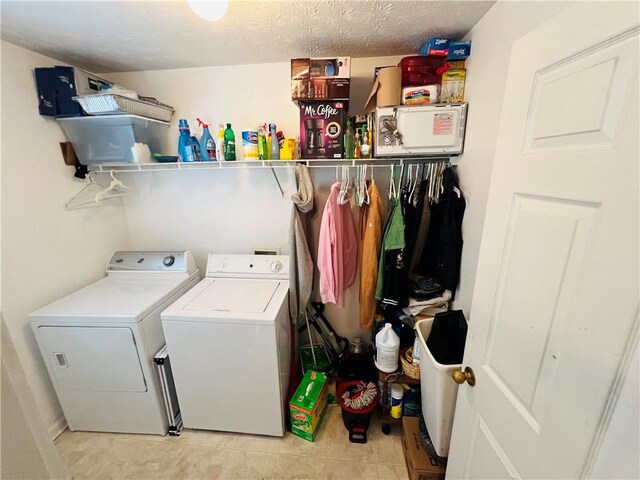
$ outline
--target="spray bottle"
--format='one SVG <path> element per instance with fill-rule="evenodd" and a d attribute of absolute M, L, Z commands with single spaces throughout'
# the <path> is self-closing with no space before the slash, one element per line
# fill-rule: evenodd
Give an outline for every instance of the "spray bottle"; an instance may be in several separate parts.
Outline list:
<path fill-rule="evenodd" d="M 203 122 L 200 118 L 197 118 L 198 123 L 203 129 L 203 131 L 200 140 L 200 148 L 203 161 L 216 161 L 216 146 L 214 141 L 211 135 L 207 124 Z"/>
<path fill-rule="evenodd" d="M 219 128 L 217 133 L 216 154 L 216 159 L 219 161 L 225 161 L 224 148 L 224 124 L 220 123 Z"/>
<path fill-rule="evenodd" d="M 354 155 L 354 144 L 355 140 L 354 131 L 352 126 L 350 120 L 347 120 L 347 126 L 344 138 L 345 157 L 343 158 L 349 159 L 353 159 Z"/>

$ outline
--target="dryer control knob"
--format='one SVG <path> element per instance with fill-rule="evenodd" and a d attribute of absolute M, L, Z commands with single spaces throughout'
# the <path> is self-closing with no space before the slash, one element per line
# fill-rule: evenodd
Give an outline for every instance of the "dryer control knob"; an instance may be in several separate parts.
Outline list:
<path fill-rule="evenodd" d="M 172 255 L 168 255 L 170 256 L 166 256 L 163 260 L 163 264 L 167 267 L 168 267 L 172 266 L 175 262 L 175 257 Z"/>
<path fill-rule="evenodd" d="M 270 267 L 272 272 L 276 273 L 281 271 L 283 267 L 282 263 L 279 261 L 275 261 L 271 263 Z"/>

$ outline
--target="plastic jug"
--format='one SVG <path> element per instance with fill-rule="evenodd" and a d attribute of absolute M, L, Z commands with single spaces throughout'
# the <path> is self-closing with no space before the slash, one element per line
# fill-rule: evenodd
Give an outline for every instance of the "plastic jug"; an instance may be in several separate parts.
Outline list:
<path fill-rule="evenodd" d="M 277 133 L 277 129 L 276 124 L 272 123 L 269 126 L 271 135 L 270 158 L 272 160 L 280 160 L 280 148 Z"/>
<path fill-rule="evenodd" d="M 378 369 L 386 373 L 390 373 L 395 372 L 398 368 L 398 360 L 399 356 L 400 340 L 398 336 L 394 331 L 390 323 L 386 323 L 382 330 L 380 330 L 376 336 L 376 353 L 375 364 Z"/>
<path fill-rule="evenodd" d="M 195 157 L 195 153 L 193 149 L 191 135 L 188 123 L 186 119 L 179 119 L 179 132 L 178 152 L 180 161 L 185 162 L 192 162 L 196 161 Z"/>

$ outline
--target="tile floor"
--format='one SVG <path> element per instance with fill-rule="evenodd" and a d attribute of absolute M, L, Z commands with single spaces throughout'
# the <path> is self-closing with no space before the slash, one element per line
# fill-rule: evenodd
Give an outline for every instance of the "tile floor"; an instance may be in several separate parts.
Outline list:
<path fill-rule="evenodd" d="M 72 477 L 78 479 L 324 479 L 372 480 L 376 479 L 405 480 L 407 475 L 400 439 L 400 426 L 394 426 L 390 435 L 382 435 L 378 421 L 374 418 L 368 432 L 368 443 L 363 445 L 350 443 L 338 407 L 330 407 L 314 443 L 310 443 L 287 432 L 284 438 L 278 438 L 189 430 L 184 430 L 180 437 L 76 432 L 65 432 L 57 438 L 55 444 Z"/>

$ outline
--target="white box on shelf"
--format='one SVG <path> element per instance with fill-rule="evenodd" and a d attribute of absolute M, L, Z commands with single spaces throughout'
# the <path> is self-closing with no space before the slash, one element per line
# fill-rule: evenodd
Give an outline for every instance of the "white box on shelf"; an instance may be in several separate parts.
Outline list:
<path fill-rule="evenodd" d="M 460 155 L 463 151 L 466 122 L 467 103 L 457 104 L 407 105 L 377 108 L 375 120 L 376 140 L 374 147 L 374 153 L 377 158 L 395 157 L 404 158 L 415 156 Z"/>
<path fill-rule="evenodd" d="M 62 118 L 58 120 L 67 138 L 72 144 L 80 162 L 85 165 L 134 163 L 135 159 L 132 152 L 132 148 L 135 143 L 147 144 L 152 155 L 161 151 L 162 141 L 168 133 L 169 123 L 133 115 L 106 115 L 102 116 L 93 116 Z"/>

